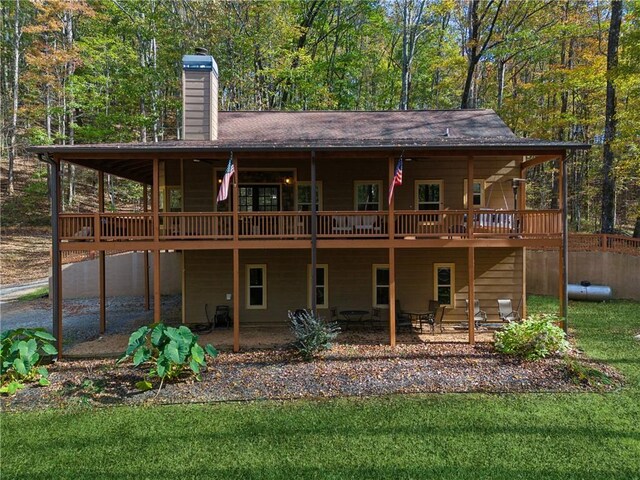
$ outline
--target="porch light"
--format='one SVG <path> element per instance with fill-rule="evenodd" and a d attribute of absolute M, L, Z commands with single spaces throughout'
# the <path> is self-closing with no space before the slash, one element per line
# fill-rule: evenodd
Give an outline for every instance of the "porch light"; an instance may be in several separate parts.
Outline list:
<path fill-rule="evenodd" d="M 514 178 L 510 181 L 512 181 L 512 187 L 514 195 L 514 210 L 518 209 L 517 201 L 518 197 L 518 189 L 521 182 L 526 182 L 527 180 L 523 178 Z"/>
<path fill-rule="evenodd" d="M 293 183 L 293 179 L 292 178 L 287 176 L 288 177 L 284 177 L 284 184 L 287 185 L 291 185 Z"/>

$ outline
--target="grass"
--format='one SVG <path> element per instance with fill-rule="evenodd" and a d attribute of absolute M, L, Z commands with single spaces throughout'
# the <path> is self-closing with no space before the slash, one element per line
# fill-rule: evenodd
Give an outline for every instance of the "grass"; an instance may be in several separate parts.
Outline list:
<path fill-rule="evenodd" d="M 16 299 L 19 301 L 28 301 L 48 297 L 49 293 L 49 287 L 40 287 L 40 288 L 21 296 Z"/>
<path fill-rule="evenodd" d="M 61 478 L 313 478 L 572 479 L 640 479 L 640 344 L 631 337 L 640 330 L 640 303 L 614 302 L 607 304 L 570 304 L 570 324 L 575 327 L 578 344 L 592 357 L 613 364 L 623 372 L 627 380 L 626 388 L 614 393 L 484 395 L 480 394 L 429 395 L 321 401 L 263 402 L 212 405 L 125 407 L 3 414 L 1 444 L 2 478 L 48 479 Z M 534 297 L 529 306 L 534 311 L 558 309 L 554 301 Z"/>

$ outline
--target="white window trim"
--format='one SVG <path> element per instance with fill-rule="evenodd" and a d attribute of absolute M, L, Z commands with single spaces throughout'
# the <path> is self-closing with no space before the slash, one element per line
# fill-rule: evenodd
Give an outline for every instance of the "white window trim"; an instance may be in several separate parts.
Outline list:
<path fill-rule="evenodd" d="M 428 185 L 435 184 L 439 185 L 440 197 L 438 210 L 444 210 L 444 180 L 421 180 L 416 180 L 414 190 L 414 207 L 415 211 L 428 212 L 428 210 L 419 210 L 419 187 L 422 185 Z"/>
<path fill-rule="evenodd" d="M 317 192 L 318 198 L 318 211 L 323 211 L 323 194 L 322 181 L 316 181 Z M 308 181 L 298 181 L 296 185 L 295 194 L 295 207 L 296 211 L 299 211 L 299 207 L 298 200 L 299 196 L 298 191 L 299 186 L 311 186 L 312 182 Z"/>
<path fill-rule="evenodd" d="M 358 211 L 358 198 L 357 196 L 358 186 L 363 185 L 369 185 L 373 184 L 378 186 L 379 195 L 378 196 L 378 204 L 377 211 L 381 211 L 382 209 L 383 185 L 381 180 L 358 180 L 354 182 L 353 196 L 354 202 L 354 211 Z"/>
<path fill-rule="evenodd" d="M 376 304 L 377 296 L 377 288 L 378 286 L 376 281 L 377 277 L 376 273 L 377 269 L 385 269 L 389 270 L 389 264 L 372 264 L 372 304 L 374 308 L 388 309 L 390 306 L 387 304 Z M 390 289 L 390 285 L 386 286 Z"/>
<path fill-rule="evenodd" d="M 267 264 L 247 264 L 245 273 L 246 293 L 246 309 L 253 310 L 260 310 L 267 309 Z M 263 269 L 263 276 L 262 274 L 263 281 L 263 303 L 260 305 L 250 305 L 250 269 Z"/>
<path fill-rule="evenodd" d="M 433 295 L 434 300 L 438 301 L 438 289 L 439 285 L 437 271 L 438 273 L 438 268 L 445 267 L 451 269 L 451 286 L 450 284 L 451 292 L 451 304 L 443 304 L 440 306 L 454 307 L 455 303 L 455 263 L 434 263 L 433 268 L 434 290 L 434 297 Z"/>
<path fill-rule="evenodd" d="M 324 299 L 325 297 L 325 302 L 321 304 L 319 302 L 316 306 L 317 308 L 328 309 L 329 307 L 329 295 L 328 272 L 328 264 L 316 264 L 316 268 L 323 268 L 324 274 L 324 286 L 325 292 Z M 311 298 L 312 294 L 312 290 L 311 286 L 312 282 L 312 273 L 311 264 L 307 264 L 307 306 L 309 309 L 312 308 L 312 302 Z"/>
<path fill-rule="evenodd" d="M 479 183 L 480 185 L 480 205 L 476 206 L 474 204 L 474 208 L 485 208 L 485 195 L 486 185 L 484 179 L 474 179 L 474 184 Z M 467 208 L 467 197 L 468 183 L 468 179 L 464 178 L 464 183 L 463 204 L 464 208 Z"/>

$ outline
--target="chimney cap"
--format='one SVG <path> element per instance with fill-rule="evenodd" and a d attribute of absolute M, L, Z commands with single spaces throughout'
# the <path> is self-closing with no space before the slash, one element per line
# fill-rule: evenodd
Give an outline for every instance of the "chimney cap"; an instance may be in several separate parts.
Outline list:
<path fill-rule="evenodd" d="M 182 66 L 184 71 L 213 71 L 217 78 L 218 75 L 218 68 L 216 63 L 212 56 L 204 54 L 200 54 L 196 55 L 183 55 L 182 60 Z"/>

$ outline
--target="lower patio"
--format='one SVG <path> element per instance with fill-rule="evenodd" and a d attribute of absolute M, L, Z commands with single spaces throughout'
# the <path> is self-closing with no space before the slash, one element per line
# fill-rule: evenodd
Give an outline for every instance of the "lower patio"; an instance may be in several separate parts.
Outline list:
<path fill-rule="evenodd" d="M 285 350 L 294 342 L 294 338 L 287 324 L 271 326 L 240 326 L 241 351 L 274 350 Z M 125 333 L 108 333 L 99 337 L 79 342 L 65 350 L 65 358 L 89 358 L 115 356 L 122 354 L 126 350 L 129 335 Z M 440 333 L 412 331 L 405 331 L 397 333 L 397 343 L 407 345 L 462 343 L 468 343 L 468 331 L 463 329 L 455 330 L 451 327 Z M 381 329 L 371 331 L 365 328 L 352 328 L 339 333 L 335 343 L 342 346 L 388 346 L 389 331 Z M 210 343 L 220 351 L 231 352 L 233 348 L 233 328 L 217 328 L 209 332 L 200 333 L 199 343 L 203 345 Z M 476 342 L 483 343 L 491 343 L 493 339 L 493 331 L 480 329 L 476 334 Z"/>

